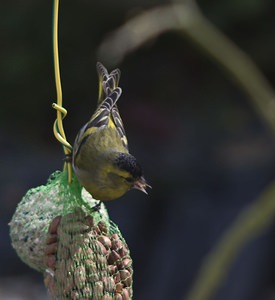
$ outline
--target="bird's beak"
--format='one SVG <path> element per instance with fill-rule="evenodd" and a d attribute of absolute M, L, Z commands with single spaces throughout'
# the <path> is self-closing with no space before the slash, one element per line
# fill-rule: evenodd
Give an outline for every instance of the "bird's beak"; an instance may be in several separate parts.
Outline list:
<path fill-rule="evenodd" d="M 136 181 L 133 187 L 135 189 L 137 189 L 145 193 L 146 194 L 148 194 L 146 190 L 147 186 L 149 188 L 153 188 L 148 184 L 147 183 L 144 177 L 143 176 L 138 180 Z"/>

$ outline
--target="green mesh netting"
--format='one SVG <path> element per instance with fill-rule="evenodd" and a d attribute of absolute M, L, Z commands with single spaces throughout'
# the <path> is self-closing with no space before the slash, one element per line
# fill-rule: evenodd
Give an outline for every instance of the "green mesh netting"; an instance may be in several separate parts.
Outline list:
<path fill-rule="evenodd" d="M 43 273 L 45 284 L 52 299 L 102 299 L 106 300 L 117 299 L 127 300 L 132 298 L 132 261 L 128 247 L 117 226 L 110 220 L 104 204 L 101 204 L 100 209 L 95 212 L 94 207 L 98 202 L 91 195 L 81 188 L 76 178 L 68 186 L 66 172 L 56 172 L 51 175 L 46 185 L 29 190 L 17 207 L 16 211 L 10 223 L 10 233 L 12 244 L 20 258 L 31 267 Z"/>

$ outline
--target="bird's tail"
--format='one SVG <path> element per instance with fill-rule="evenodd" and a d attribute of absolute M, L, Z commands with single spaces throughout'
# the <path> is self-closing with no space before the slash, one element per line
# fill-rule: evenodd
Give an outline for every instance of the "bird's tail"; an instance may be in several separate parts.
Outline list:
<path fill-rule="evenodd" d="M 99 62 L 98 61 L 96 65 L 99 78 L 99 89 L 98 102 L 98 106 L 100 106 L 103 101 L 106 97 L 110 96 L 113 91 L 118 87 L 119 80 L 121 74 L 119 69 L 114 70 L 109 74 L 106 68 Z"/>

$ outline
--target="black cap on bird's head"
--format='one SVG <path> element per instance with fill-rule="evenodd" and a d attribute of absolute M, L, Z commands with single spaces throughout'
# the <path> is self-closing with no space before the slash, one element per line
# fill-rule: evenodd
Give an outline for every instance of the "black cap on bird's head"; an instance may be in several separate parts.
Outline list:
<path fill-rule="evenodd" d="M 147 184 L 147 183 L 143 175 L 143 171 L 140 165 L 137 161 L 135 157 L 128 153 L 119 153 L 116 158 L 115 163 L 119 169 L 124 170 L 127 175 L 124 179 L 128 182 L 131 187 L 132 188 L 137 189 L 147 194 L 146 188 L 151 186 Z"/>

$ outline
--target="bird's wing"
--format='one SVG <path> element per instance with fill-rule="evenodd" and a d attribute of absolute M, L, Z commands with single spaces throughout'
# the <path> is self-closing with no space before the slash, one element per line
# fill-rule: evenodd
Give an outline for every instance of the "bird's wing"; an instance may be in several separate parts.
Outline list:
<path fill-rule="evenodd" d="M 121 139 L 123 145 L 128 151 L 128 145 L 126 136 L 123 124 L 116 104 L 122 92 L 121 88 L 118 87 L 120 76 L 120 69 L 115 69 L 109 74 L 106 68 L 102 64 L 98 62 L 96 65 L 99 77 L 99 91 L 98 106 L 95 112 L 89 121 L 89 122 L 85 124 L 78 134 L 76 138 L 74 152 L 76 157 L 79 152 L 81 147 L 89 137 L 101 127 L 105 126 L 116 129 Z"/>
<path fill-rule="evenodd" d="M 117 130 L 120 136 L 123 145 L 128 151 L 128 143 L 127 139 L 126 134 L 123 123 L 118 110 L 117 106 L 115 105 L 112 110 L 112 117 Z"/>
<path fill-rule="evenodd" d="M 79 152 L 81 147 L 89 137 L 101 127 L 108 127 L 112 128 L 117 129 L 119 135 L 121 130 L 118 129 L 113 118 L 113 113 L 112 111 L 122 92 L 121 88 L 117 87 L 112 92 L 108 97 L 106 97 L 102 103 L 97 109 L 89 121 L 84 126 L 80 131 L 76 139 L 75 145 L 78 147 L 74 149 L 75 157 Z"/>

